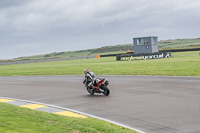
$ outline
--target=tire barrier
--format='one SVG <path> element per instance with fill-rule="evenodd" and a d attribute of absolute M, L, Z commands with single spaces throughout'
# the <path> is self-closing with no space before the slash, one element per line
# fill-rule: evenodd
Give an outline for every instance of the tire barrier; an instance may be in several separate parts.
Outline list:
<path fill-rule="evenodd" d="M 162 50 L 158 50 L 161 52 L 165 52 L 169 51 L 174 52 L 181 52 L 194 51 L 200 51 L 200 46 L 199 48 L 195 48 L 181 49 L 170 49 Z"/>
<path fill-rule="evenodd" d="M 174 52 L 181 52 L 194 51 L 200 51 L 200 48 L 191 48 L 193 49 L 189 48 L 191 49 L 169 49 L 163 50 L 159 50 L 159 52 L 169 52 L 167 51 Z M 121 55 L 121 54 L 108 54 L 106 55 L 100 55 L 100 57 L 110 57 L 114 56 Z M 129 54 L 134 54 L 134 52 L 129 52 L 125 53 L 122 54 L 124 54 L 128 54 L 127 53 Z"/>

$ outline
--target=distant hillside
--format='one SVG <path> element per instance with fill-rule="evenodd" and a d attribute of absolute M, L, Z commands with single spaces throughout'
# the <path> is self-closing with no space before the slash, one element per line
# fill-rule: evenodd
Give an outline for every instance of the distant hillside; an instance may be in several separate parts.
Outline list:
<path fill-rule="evenodd" d="M 183 39 L 169 40 L 159 41 L 159 49 L 164 49 L 177 48 L 192 47 L 200 46 L 200 38 L 195 38 L 197 39 Z"/>
<path fill-rule="evenodd" d="M 123 45 L 107 46 L 99 48 L 94 49 L 82 50 L 78 51 L 60 52 L 54 52 L 49 54 L 41 55 L 32 56 L 24 57 L 17 58 L 17 59 L 22 60 L 36 59 L 51 58 L 69 57 L 85 56 L 89 55 L 104 54 L 120 53 L 129 51 L 133 51 L 133 44 L 125 44 Z M 169 40 L 165 40 L 159 41 L 158 45 L 160 50 L 163 49 L 183 48 L 188 47 L 200 47 L 200 38 L 195 38 L 197 39 L 183 39 Z"/>

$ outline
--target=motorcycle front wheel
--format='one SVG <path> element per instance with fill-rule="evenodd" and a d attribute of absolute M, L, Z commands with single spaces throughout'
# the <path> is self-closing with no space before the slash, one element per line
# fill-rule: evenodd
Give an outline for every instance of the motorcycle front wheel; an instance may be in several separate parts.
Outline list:
<path fill-rule="evenodd" d="M 106 97 L 107 96 L 110 94 L 110 91 L 108 87 L 104 85 L 101 87 L 104 91 L 103 93 Z"/>

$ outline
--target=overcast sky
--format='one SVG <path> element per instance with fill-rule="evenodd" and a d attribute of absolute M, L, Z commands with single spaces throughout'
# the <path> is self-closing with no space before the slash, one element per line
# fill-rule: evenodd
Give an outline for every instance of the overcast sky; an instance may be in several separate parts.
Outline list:
<path fill-rule="evenodd" d="M 0 0 L 0 59 L 9 59 L 24 56 L 56 52 L 69 51 L 96 48 L 112 45 L 133 43 L 133 37 L 152 36 L 158 36 L 159 40 L 175 39 L 182 38 L 200 38 L 200 0 Z"/>

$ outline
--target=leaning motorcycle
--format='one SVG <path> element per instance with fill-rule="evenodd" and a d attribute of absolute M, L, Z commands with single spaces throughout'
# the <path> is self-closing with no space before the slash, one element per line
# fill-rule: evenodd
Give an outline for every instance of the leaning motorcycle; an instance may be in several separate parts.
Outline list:
<path fill-rule="evenodd" d="M 90 94 L 90 95 L 94 95 L 94 93 L 102 93 L 106 96 L 108 96 L 110 93 L 110 91 L 108 87 L 107 87 L 109 83 L 109 81 L 107 79 L 103 78 L 96 78 L 93 85 L 93 88 L 89 88 L 88 85 L 88 83 L 84 82 L 85 86 L 87 90 Z"/>

